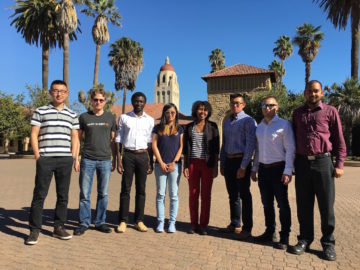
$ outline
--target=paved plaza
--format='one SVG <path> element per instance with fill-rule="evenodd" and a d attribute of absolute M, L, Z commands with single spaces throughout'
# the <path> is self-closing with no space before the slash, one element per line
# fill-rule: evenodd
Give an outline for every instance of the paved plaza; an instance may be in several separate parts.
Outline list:
<path fill-rule="evenodd" d="M 1 181 L 0 204 L 0 269 L 170 269 L 328 269 L 360 269 L 360 167 L 346 167 L 344 177 L 336 180 L 336 201 L 335 205 L 336 221 L 335 235 L 336 239 L 337 262 L 324 261 L 320 258 L 322 249 L 319 240 L 321 236 L 320 227 L 320 219 L 317 206 L 315 206 L 315 240 L 309 252 L 299 257 L 268 246 L 235 240 L 229 235 L 219 232 L 219 228 L 226 226 L 229 222 L 229 208 L 227 194 L 223 177 L 219 176 L 214 181 L 209 236 L 191 235 L 185 233 L 189 227 L 188 186 L 186 179 L 182 177 L 180 182 L 179 197 L 179 210 L 177 226 L 178 231 L 174 234 L 163 233 L 159 235 L 153 231 L 156 225 L 155 188 L 154 175 L 148 176 L 145 215 L 145 222 L 149 227 L 148 233 L 140 233 L 129 226 L 125 234 L 104 234 L 94 230 L 89 230 L 82 236 L 63 241 L 51 237 L 52 232 L 54 208 L 56 199 L 54 181 L 52 182 L 44 207 L 44 226 L 37 245 L 33 246 L 23 245 L 28 232 L 28 213 L 33 191 L 35 170 L 35 161 L 30 159 L 14 160 L 0 159 Z M 114 229 L 117 221 L 121 176 L 113 172 L 109 187 L 109 201 L 107 221 Z M 70 189 L 67 229 L 72 231 L 77 225 L 79 193 L 78 174 L 73 171 Z M 254 208 L 254 222 L 253 235 L 260 235 L 264 230 L 263 210 L 257 184 L 252 183 L 252 189 Z M 294 183 L 289 186 L 289 196 L 292 213 L 292 228 L 290 243 L 295 245 L 298 232 L 298 224 L 296 214 Z M 130 209 L 132 214 L 134 210 L 134 187 L 133 185 Z M 96 189 L 93 188 L 92 201 L 92 209 L 96 204 Z M 166 198 L 166 208 L 168 217 L 168 198 Z"/>

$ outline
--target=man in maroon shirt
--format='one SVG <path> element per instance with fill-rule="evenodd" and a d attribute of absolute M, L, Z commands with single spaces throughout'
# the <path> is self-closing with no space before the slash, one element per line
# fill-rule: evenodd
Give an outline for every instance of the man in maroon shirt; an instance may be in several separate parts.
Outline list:
<path fill-rule="evenodd" d="M 335 241 L 333 233 L 335 226 L 334 208 L 335 190 L 334 177 L 339 179 L 343 174 L 344 161 L 346 156 L 346 148 L 343 136 L 341 122 L 337 111 L 334 107 L 320 102 L 323 95 L 322 85 L 318 80 L 313 80 L 307 83 L 304 95 L 307 103 L 293 111 L 293 125 L 296 142 L 296 148 L 295 171 L 296 175 L 295 182 L 298 220 L 300 225 L 300 233 L 297 244 L 289 249 L 289 252 L 298 255 L 302 254 L 307 250 L 314 239 L 314 200 L 316 195 L 318 203 L 321 219 L 321 226 L 322 234 L 321 243 L 323 247 L 323 255 L 324 259 L 332 261 L 336 260 L 336 255 L 334 247 Z M 332 157 L 336 157 L 334 166 Z"/>

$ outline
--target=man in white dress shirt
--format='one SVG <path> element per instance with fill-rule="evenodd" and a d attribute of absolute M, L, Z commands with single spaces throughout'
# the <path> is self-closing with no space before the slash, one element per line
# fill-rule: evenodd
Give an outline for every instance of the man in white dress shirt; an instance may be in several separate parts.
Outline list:
<path fill-rule="evenodd" d="M 252 170 L 251 177 L 253 181 L 257 181 L 256 173 L 258 173 L 258 183 L 264 208 L 266 230 L 263 234 L 255 238 L 256 241 L 262 243 L 275 242 L 274 247 L 280 249 L 287 249 L 289 241 L 289 236 L 291 224 L 291 212 L 288 199 L 288 185 L 291 181 L 294 161 L 295 145 L 293 130 L 290 122 L 277 116 L 278 106 L 277 99 L 273 96 L 266 96 L 261 103 L 262 111 L 264 118 L 258 126 L 256 132 L 256 139 L 257 139 L 254 163 Z M 276 243 L 275 226 L 274 196 L 276 198 L 280 212 L 280 220 L 281 226 L 280 237 L 280 241 Z"/>
<path fill-rule="evenodd" d="M 151 136 L 154 125 L 154 119 L 143 111 L 146 103 L 146 97 L 142 92 L 137 92 L 132 95 L 131 101 L 133 107 L 133 111 L 123 114 L 119 117 L 118 130 L 116 140 L 118 153 L 117 158 L 118 162 L 117 167 L 118 172 L 122 175 L 122 180 L 120 198 L 119 221 L 120 225 L 118 226 L 116 231 L 123 234 L 126 230 L 128 220 L 129 208 L 130 194 L 133 176 L 135 174 L 136 197 L 135 200 L 135 228 L 141 232 L 147 232 L 147 227 L 143 224 L 145 201 L 145 190 L 147 174 L 151 174 L 153 170 L 153 157 L 151 143 Z M 121 158 L 121 149 L 123 147 L 123 155 Z"/>

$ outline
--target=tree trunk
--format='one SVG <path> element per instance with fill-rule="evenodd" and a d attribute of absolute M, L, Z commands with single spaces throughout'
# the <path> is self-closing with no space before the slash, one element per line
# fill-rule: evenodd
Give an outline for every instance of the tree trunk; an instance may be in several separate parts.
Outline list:
<path fill-rule="evenodd" d="M 305 88 L 306 86 L 309 81 L 311 70 L 311 64 L 310 62 L 306 62 L 305 65 Z"/>
<path fill-rule="evenodd" d="M 94 74 L 93 87 L 95 87 L 98 83 L 98 73 L 99 65 L 100 49 L 100 45 L 96 45 L 96 56 L 95 61 Z"/>
<path fill-rule="evenodd" d="M 123 96 L 122 112 L 123 115 L 125 113 L 126 99 L 126 91 L 127 91 L 126 87 L 124 87 Z"/>
<path fill-rule="evenodd" d="M 49 50 L 48 46 L 44 46 L 43 44 L 42 49 L 42 88 L 48 90 L 48 72 L 49 54 Z"/>
<path fill-rule="evenodd" d="M 351 50 L 351 75 L 354 79 L 358 80 L 358 75 L 359 55 L 359 33 L 360 13 L 359 8 L 360 4 L 355 1 L 353 1 L 351 20 L 352 43 Z M 354 10 L 358 10 L 355 13 Z"/>
<path fill-rule="evenodd" d="M 281 64 L 282 70 L 281 71 L 284 69 L 284 61 L 285 60 L 281 59 Z M 280 86 L 282 86 L 282 81 L 283 75 L 281 72 L 280 80 Z"/>
<path fill-rule="evenodd" d="M 67 85 L 68 91 L 70 91 L 69 82 L 69 36 L 66 32 L 64 35 L 63 58 L 63 80 Z M 69 105 L 69 98 L 67 98 L 65 102 L 68 107 Z"/>

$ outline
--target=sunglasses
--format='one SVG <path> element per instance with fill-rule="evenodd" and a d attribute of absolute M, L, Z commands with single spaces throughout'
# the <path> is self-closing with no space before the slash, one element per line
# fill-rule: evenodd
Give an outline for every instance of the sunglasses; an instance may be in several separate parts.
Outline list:
<path fill-rule="evenodd" d="M 263 104 L 262 103 L 261 108 L 264 109 L 268 108 L 273 109 L 271 108 L 278 106 L 275 104 L 265 104 L 267 103 Z"/>
<path fill-rule="evenodd" d="M 240 105 L 244 103 L 242 102 L 238 102 L 232 101 L 230 102 L 232 106 L 233 105 L 239 106 Z"/>
<path fill-rule="evenodd" d="M 102 103 L 106 100 L 102 99 L 96 99 L 96 98 L 92 100 L 95 102 L 96 103 L 97 102 Z"/>

